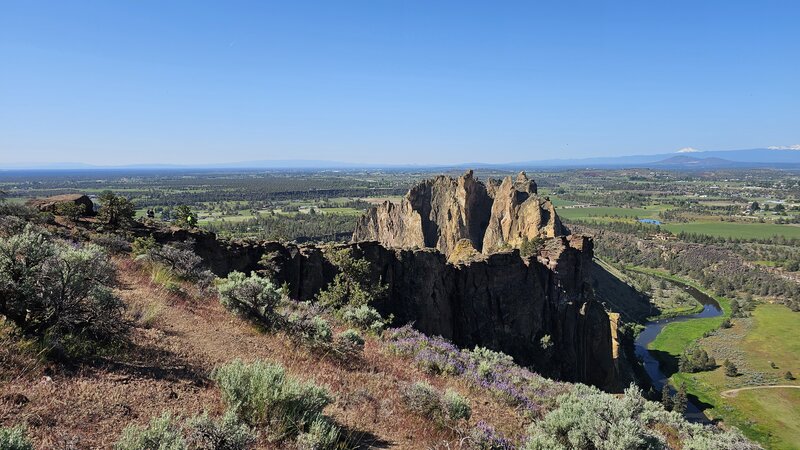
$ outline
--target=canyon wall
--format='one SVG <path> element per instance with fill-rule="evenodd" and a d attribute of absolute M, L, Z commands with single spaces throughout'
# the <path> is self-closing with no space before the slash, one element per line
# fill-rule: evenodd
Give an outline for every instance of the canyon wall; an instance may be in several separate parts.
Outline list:
<path fill-rule="evenodd" d="M 375 307 L 383 314 L 394 314 L 398 326 L 409 322 L 428 335 L 440 335 L 463 347 L 483 346 L 510 354 L 520 364 L 529 365 L 543 374 L 570 381 L 579 381 L 603 387 L 611 387 L 616 377 L 611 325 L 603 306 L 592 300 L 586 280 L 592 263 L 592 240 L 581 236 L 561 236 L 547 240 L 537 256 L 523 259 L 517 250 L 493 254 L 458 264 L 448 263 L 444 254 L 434 249 L 391 249 L 377 242 L 363 242 L 338 245 L 350 248 L 355 256 L 370 261 L 376 278 L 387 284 L 390 294 Z M 324 247 L 267 242 L 228 241 L 217 239 L 213 233 L 172 228 L 139 230 L 139 234 L 151 234 L 161 243 L 184 241 L 194 242 L 194 249 L 219 276 L 234 270 L 248 272 L 261 269 L 259 261 L 266 255 L 275 269 L 278 283 L 288 283 L 292 299 L 310 300 L 334 278 L 337 269 L 324 258 Z M 552 348 L 544 348 L 541 339 L 549 335 Z"/>
<path fill-rule="evenodd" d="M 388 295 L 374 305 L 383 315 L 394 314 L 396 326 L 408 323 L 428 335 L 440 335 L 463 347 L 483 346 L 509 354 L 521 365 L 531 366 L 540 373 L 565 380 L 583 382 L 609 388 L 618 380 L 614 334 L 616 330 L 602 305 L 595 301 L 590 285 L 593 253 L 593 240 L 583 236 L 567 236 L 550 201 L 538 195 L 536 183 L 523 174 L 483 184 L 470 171 L 456 179 L 442 175 L 412 187 L 399 203 L 386 202 L 367 211 L 358 221 L 351 243 L 338 245 L 349 247 L 354 257 L 370 261 L 374 279 L 388 285 Z M 332 281 L 337 269 L 325 259 L 325 247 L 267 242 L 223 241 L 210 233 L 175 228 L 150 230 L 160 243 L 193 240 L 195 250 L 221 277 L 234 270 L 248 272 L 261 269 L 262 258 L 266 258 L 279 283 L 288 283 L 292 299 L 311 300 Z M 532 239 L 538 241 L 530 256 L 524 258 L 517 249 Z"/>

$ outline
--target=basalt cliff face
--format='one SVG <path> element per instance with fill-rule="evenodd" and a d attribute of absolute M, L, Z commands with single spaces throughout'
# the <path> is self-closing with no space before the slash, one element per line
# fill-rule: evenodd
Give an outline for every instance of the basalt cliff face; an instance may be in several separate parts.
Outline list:
<path fill-rule="evenodd" d="M 578 381 L 612 389 L 616 386 L 617 372 L 609 316 L 599 303 L 592 301 L 586 278 L 592 264 L 592 240 L 582 236 L 560 236 L 547 240 L 537 256 L 523 259 L 517 250 L 495 253 L 462 263 L 453 264 L 438 250 L 389 248 L 375 241 L 338 245 L 351 249 L 354 257 L 370 261 L 375 276 L 388 286 L 388 296 L 375 306 L 382 314 L 393 314 L 397 325 L 409 323 L 426 334 L 442 336 L 463 347 L 483 346 L 510 354 L 519 363 L 531 366 L 542 374 L 569 381 Z M 311 300 L 332 281 L 337 269 L 325 259 L 326 247 L 268 242 L 227 241 L 219 239 L 212 233 L 173 228 L 139 230 L 139 234 L 151 234 L 161 243 L 192 241 L 195 250 L 217 274 L 223 276 L 234 270 L 248 272 L 261 269 L 259 262 L 265 255 L 270 259 L 279 283 L 287 283 L 292 299 Z M 551 347 L 543 345 L 542 338 L 549 336 Z"/>
<path fill-rule="evenodd" d="M 562 235 L 564 230 L 550 201 L 538 195 L 536 182 L 529 180 L 523 171 L 514 179 L 508 177 L 500 182 L 489 181 L 486 185 L 475 179 L 472 170 L 456 179 L 443 175 L 414 186 L 399 203 L 385 202 L 379 206 L 370 208 L 358 221 L 353 236 L 353 242 L 376 241 L 393 248 L 436 248 L 450 258 L 457 249 L 463 254 L 466 246 L 471 247 L 476 252 L 487 255 L 503 249 L 519 247 L 525 240 Z"/>

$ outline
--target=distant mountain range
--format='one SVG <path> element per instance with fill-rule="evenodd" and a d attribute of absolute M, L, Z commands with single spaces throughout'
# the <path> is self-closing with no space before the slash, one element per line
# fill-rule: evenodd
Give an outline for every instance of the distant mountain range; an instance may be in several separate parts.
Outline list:
<path fill-rule="evenodd" d="M 699 169 L 764 167 L 783 168 L 800 168 L 800 150 L 792 150 L 762 148 L 754 149 L 711 151 L 699 151 L 645 155 L 575 159 L 566 159 L 535 161 L 513 164 L 534 167 L 556 168 L 561 167 L 614 168 L 631 168 L 635 167 L 650 168 L 695 168 Z"/>
<path fill-rule="evenodd" d="M 365 164 L 320 160 L 265 160 L 210 164 L 182 165 L 158 164 L 142 164 L 115 166 L 105 166 L 77 163 L 23 164 L 0 164 L 0 170 L 89 170 L 98 169 L 129 170 L 228 169 L 295 169 L 299 170 L 318 169 L 396 169 L 476 168 L 514 169 L 523 168 L 633 168 L 694 169 L 703 170 L 727 168 L 781 168 L 800 169 L 800 149 L 759 148 L 755 149 L 710 151 L 685 150 L 675 153 L 570 159 L 560 159 L 538 160 L 504 163 L 469 163 L 429 165 L 406 164 L 402 165 L 376 164 Z"/>

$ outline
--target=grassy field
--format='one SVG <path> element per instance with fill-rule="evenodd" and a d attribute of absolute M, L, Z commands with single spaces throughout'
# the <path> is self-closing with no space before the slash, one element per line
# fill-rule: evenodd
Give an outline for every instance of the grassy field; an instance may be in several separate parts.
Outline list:
<path fill-rule="evenodd" d="M 611 219 L 609 220 L 619 219 L 650 218 L 657 219 L 659 212 L 666 208 L 663 206 L 653 206 L 655 207 L 641 208 L 600 207 L 574 208 L 561 208 L 557 211 L 559 216 L 566 219 L 580 219 L 584 220 L 591 219 Z"/>
<path fill-rule="evenodd" d="M 800 386 L 800 381 L 783 379 L 781 375 L 788 370 L 795 374 L 800 373 L 800 341 L 786 337 L 795 335 L 800 323 L 800 315 L 792 312 L 782 305 L 762 304 L 755 309 L 751 319 L 736 319 L 732 329 L 723 331 L 718 335 L 701 340 L 700 344 L 711 351 L 712 356 L 717 353 L 717 358 L 729 348 L 738 355 L 740 371 L 745 375 L 734 378 L 726 377 L 720 367 L 715 371 L 692 374 L 677 374 L 672 377 L 673 383 L 686 382 L 689 392 L 695 395 L 703 402 L 712 406 L 705 412 L 711 417 L 739 427 L 747 436 L 764 444 L 767 448 L 784 450 L 800 448 L 800 389 L 773 388 L 742 391 L 732 396 L 722 397 L 720 393 L 732 388 L 757 385 L 752 379 L 764 379 L 763 385 L 771 384 Z M 770 367 L 770 361 L 776 362 L 778 369 Z M 737 326 L 746 330 L 737 334 Z"/>
<path fill-rule="evenodd" d="M 795 374 L 800 373 L 800 340 L 786 337 L 795 336 L 800 326 L 800 315 L 781 305 L 769 304 L 758 305 L 751 319 L 735 319 L 733 331 L 744 326 L 740 321 L 753 321 L 745 333 L 738 335 L 732 331 L 721 330 L 719 335 L 703 339 L 704 333 L 718 328 L 722 320 L 730 315 L 729 300 L 703 291 L 716 299 L 723 308 L 724 316 L 669 324 L 650 345 L 650 349 L 661 353 L 662 364 L 674 366 L 676 359 L 685 349 L 696 341 L 721 363 L 731 352 L 745 362 L 739 366 L 741 371 L 751 376 L 734 378 L 726 377 L 721 367 L 713 371 L 692 374 L 674 373 L 670 378 L 673 385 L 686 384 L 688 393 L 709 407 L 705 411 L 709 417 L 722 420 L 741 429 L 748 437 L 774 449 L 800 449 L 800 389 L 760 389 L 740 392 L 734 396 L 723 398 L 720 393 L 729 389 L 760 384 L 751 380 L 765 379 L 764 384 L 783 384 L 800 385 L 797 381 L 787 381 L 780 378 L 788 370 Z M 703 290 L 696 283 L 652 269 L 630 268 L 682 282 Z M 771 368 L 770 362 L 775 362 L 778 369 Z M 719 342 L 716 346 L 711 343 L 712 338 Z"/>
<path fill-rule="evenodd" d="M 674 234 L 683 231 L 689 233 L 709 235 L 719 237 L 758 238 L 769 238 L 777 235 L 780 236 L 800 238 L 800 227 L 791 225 L 784 225 L 768 223 L 737 223 L 714 221 L 706 222 L 680 223 L 668 223 L 661 226 Z"/>

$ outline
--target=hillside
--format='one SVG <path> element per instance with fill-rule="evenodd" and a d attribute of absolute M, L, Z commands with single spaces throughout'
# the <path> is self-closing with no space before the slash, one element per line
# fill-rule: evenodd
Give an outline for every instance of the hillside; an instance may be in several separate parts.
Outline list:
<path fill-rule="evenodd" d="M 329 247 L 324 251 L 284 244 L 219 241 L 211 234 L 135 223 L 125 219 L 126 201 L 106 195 L 97 217 L 62 217 L 4 205 L 0 220 L 0 257 L 2 330 L 0 352 L 0 447 L 18 449 L 30 438 L 34 448 L 204 448 L 231 449 L 266 448 L 331 449 L 360 448 L 567 449 L 588 448 L 757 448 L 734 431 L 687 423 L 678 412 L 668 412 L 633 387 L 615 396 L 585 385 L 551 380 L 516 364 L 508 355 L 481 347 L 460 348 L 443 338 L 427 336 L 407 325 L 401 317 L 381 316 L 374 307 L 393 287 L 373 278 L 374 260 L 356 246 Z M 567 347 L 556 335 L 540 341 L 542 355 Z M 257 257 L 259 267 L 250 277 L 230 269 L 248 262 L 246 257 Z M 273 281 L 299 274 L 306 274 L 281 288 Z M 302 288 L 312 281 L 323 286 L 312 296 Z M 545 256 L 565 239 L 554 239 L 541 250 Z M 392 252 L 412 264 L 407 251 Z M 222 269 L 227 273 L 215 275 L 206 269 Z M 499 256 L 520 259 L 514 251 Z M 447 265 L 448 271 L 470 267 Z"/>

